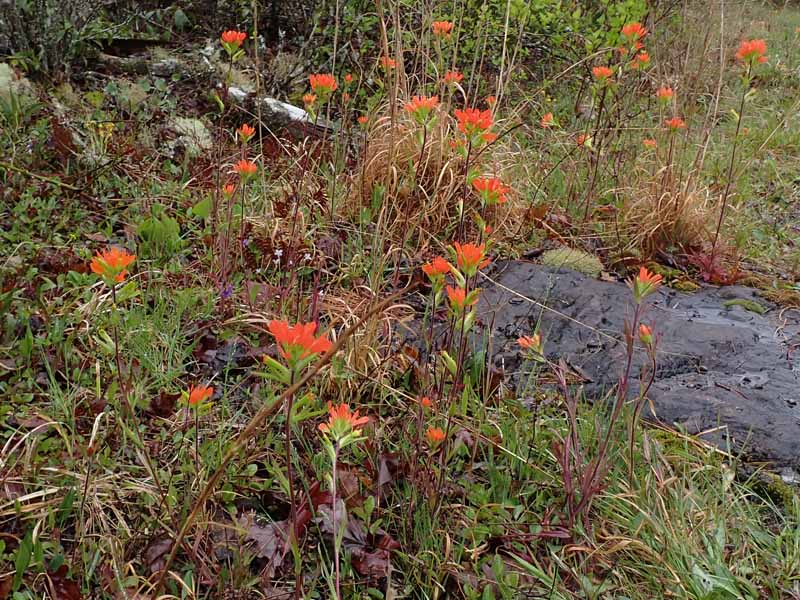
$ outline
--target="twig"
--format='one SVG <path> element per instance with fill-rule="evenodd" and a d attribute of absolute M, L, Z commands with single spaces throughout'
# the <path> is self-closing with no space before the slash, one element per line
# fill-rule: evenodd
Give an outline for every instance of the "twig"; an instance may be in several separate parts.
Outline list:
<path fill-rule="evenodd" d="M 7 169 L 51 184 L 74 191 L 79 192 L 82 190 L 75 186 L 63 182 L 57 179 L 34 173 L 23 168 L 4 162 L 0 162 L 0 168 Z"/>

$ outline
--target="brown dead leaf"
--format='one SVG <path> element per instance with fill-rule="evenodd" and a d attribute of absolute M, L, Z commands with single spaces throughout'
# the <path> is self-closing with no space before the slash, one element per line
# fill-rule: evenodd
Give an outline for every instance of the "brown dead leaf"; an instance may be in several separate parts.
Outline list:
<path fill-rule="evenodd" d="M 267 559 L 275 570 L 280 567 L 287 552 L 288 524 L 285 520 L 269 523 L 262 525 L 257 522 L 255 513 L 247 512 L 239 517 L 238 522 L 245 532 L 245 539 L 254 546 L 257 557 Z"/>
<path fill-rule="evenodd" d="M 174 413 L 177 400 L 181 397 L 181 393 L 169 393 L 162 389 L 159 391 L 159 395 L 151 400 L 148 412 L 156 416 L 165 418 L 170 416 Z"/>
<path fill-rule="evenodd" d="M 83 596 L 81 592 L 79 584 L 71 579 L 67 579 L 68 569 L 67 565 L 62 564 L 57 571 L 48 573 L 54 600 L 82 600 Z"/>
<path fill-rule="evenodd" d="M 159 572 L 164 568 L 166 561 L 166 557 L 172 546 L 172 540 L 169 538 L 158 538 L 150 542 L 144 553 L 145 564 L 151 574 Z"/>

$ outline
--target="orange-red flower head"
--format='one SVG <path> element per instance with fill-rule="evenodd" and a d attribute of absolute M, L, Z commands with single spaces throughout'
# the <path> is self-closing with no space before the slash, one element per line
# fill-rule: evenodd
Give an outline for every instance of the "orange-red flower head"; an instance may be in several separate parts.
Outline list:
<path fill-rule="evenodd" d="M 653 149 L 657 147 L 657 142 L 655 139 L 651 138 L 646 138 L 641 141 L 646 148 Z"/>
<path fill-rule="evenodd" d="M 518 344 L 523 350 L 531 350 L 539 354 L 543 353 L 542 352 L 542 346 L 541 337 L 539 334 L 535 334 L 532 336 L 522 336 L 516 340 Z"/>
<path fill-rule="evenodd" d="M 455 242 L 453 246 L 455 251 L 456 259 L 458 267 L 462 270 L 465 276 L 470 277 L 475 275 L 478 270 L 488 265 L 489 261 L 485 256 L 485 244 L 475 245 L 470 243 L 462 244 Z"/>
<path fill-rule="evenodd" d="M 433 403 L 429 397 L 425 396 L 424 396 L 419 399 L 419 401 L 420 405 L 425 408 L 429 409 L 433 407 Z"/>
<path fill-rule="evenodd" d="M 500 179 L 496 178 L 487 178 L 479 177 L 472 180 L 473 187 L 480 196 L 484 204 L 489 205 L 501 204 L 507 201 L 506 194 L 510 191 L 510 187 L 504 185 Z"/>
<path fill-rule="evenodd" d="M 752 40 L 745 40 L 741 42 L 736 54 L 736 58 L 741 61 L 752 64 L 755 63 L 765 63 L 767 60 L 766 51 L 767 53 L 767 48 L 765 40 L 761 39 L 754 39 Z"/>
<path fill-rule="evenodd" d="M 345 83 L 349 84 L 353 82 L 353 75 L 349 73 L 347 73 L 344 77 L 344 79 Z"/>
<path fill-rule="evenodd" d="M 305 93 L 302 98 L 304 105 L 308 108 L 313 107 L 313 106 L 317 100 L 317 95 L 310 93 Z"/>
<path fill-rule="evenodd" d="M 367 125 L 369 120 L 367 116 L 363 115 L 362 115 L 357 118 L 357 121 L 360 125 L 365 126 Z"/>
<path fill-rule="evenodd" d="M 337 89 L 338 87 L 336 80 L 332 74 L 311 74 L 309 77 L 310 86 L 312 90 L 317 96 L 319 98 L 320 102 L 324 104 Z"/>
<path fill-rule="evenodd" d="M 396 62 L 394 59 L 387 56 L 382 56 L 380 60 L 382 67 L 388 71 L 396 67 Z"/>
<path fill-rule="evenodd" d="M 687 126 L 683 119 L 677 116 L 666 120 L 664 125 L 672 132 L 676 132 L 681 129 L 685 129 Z"/>
<path fill-rule="evenodd" d="M 445 438 L 445 432 L 440 428 L 431 426 L 427 430 L 426 437 L 429 443 L 433 446 L 438 446 Z"/>
<path fill-rule="evenodd" d="M 665 104 L 669 102 L 674 96 L 674 92 L 672 88 L 667 86 L 662 86 L 657 90 L 656 95 L 659 101 Z"/>
<path fill-rule="evenodd" d="M 492 107 L 497 103 L 497 99 L 495 95 L 491 95 L 486 98 L 485 102 L 486 102 L 487 106 Z"/>
<path fill-rule="evenodd" d="M 662 282 L 662 276 L 651 272 L 645 267 L 641 267 L 638 275 L 627 282 L 634 295 L 634 299 L 638 305 L 646 296 L 656 291 Z"/>
<path fill-rule="evenodd" d="M 234 165 L 233 170 L 244 180 L 246 180 L 253 176 L 257 172 L 258 168 L 256 164 L 246 159 L 241 159 Z"/>
<path fill-rule="evenodd" d="M 240 140 L 245 144 L 249 142 L 249 141 L 255 133 L 255 129 L 251 126 L 246 123 L 240 126 L 237 130 L 237 134 Z"/>
<path fill-rule="evenodd" d="M 369 417 L 360 417 L 358 409 L 352 412 L 347 404 L 343 403 L 335 406 L 330 402 L 328 402 L 328 409 L 329 417 L 327 422 L 323 423 L 318 426 L 319 430 L 325 434 L 330 436 L 338 442 L 343 438 L 351 434 L 357 436 L 361 434 L 359 427 L 369 422 Z"/>
<path fill-rule="evenodd" d="M 447 85 L 454 85 L 461 82 L 463 79 L 463 74 L 459 72 L 450 70 L 445 73 L 443 80 Z"/>
<path fill-rule="evenodd" d="M 592 69 L 592 74 L 595 79 L 598 83 L 604 84 L 610 81 L 613 75 L 613 71 L 610 67 L 604 66 L 597 66 Z"/>
<path fill-rule="evenodd" d="M 447 38 L 451 36 L 453 28 L 453 23 L 448 21 L 434 21 L 432 24 L 432 30 L 434 35 L 438 37 Z"/>
<path fill-rule="evenodd" d="M 646 36 L 647 30 L 641 23 L 636 22 L 628 24 L 622 27 L 621 33 L 627 40 L 632 42 L 640 40 Z"/>
<path fill-rule="evenodd" d="M 414 96 L 411 101 L 405 104 L 405 110 L 410 113 L 419 124 L 425 124 L 428 120 L 432 111 L 438 106 L 439 102 L 438 96 L 426 97 L 428 96 Z"/>
<path fill-rule="evenodd" d="M 269 332 L 273 335 L 280 349 L 281 356 L 291 364 L 316 354 L 327 352 L 332 347 L 332 343 L 324 336 L 315 337 L 317 325 L 315 322 L 305 323 L 298 323 L 291 327 L 286 320 L 271 320 L 268 325 Z"/>
<path fill-rule="evenodd" d="M 466 289 L 462 287 L 457 287 L 447 286 L 446 291 L 452 307 L 454 311 L 459 312 L 470 306 L 474 305 L 477 301 L 477 295 L 471 294 L 467 294 Z"/>
<path fill-rule="evenodd" d="M 636 54 L 632 60 L 630 64 L 631 69 L 637 70 L 638 69 L 647 67 L 650 63 L 650 55 L 645 50 Z"/>
<path fill-rule="evenodd" d="M 493 125 L 493 118 L 490 110 L 486 110 L 482 111 L 474 108 L 469 108 L 462 110 L 455 110 L 454 113 L 458 121 L 458 129 L 474 142 L 479 141 L 481 134 L 486 133 L 489 128 Z"/>
<path fill-rule="evenodd" d="M 229 48 L 234 50 L 240 48 L 247 37 L 247 33 L 234 30 L 223 31 L 220 38 L 223 46 L 229 52 L 230 52 Z"/>
<path fill-rule="evenodd" d="M 638 328 L 639 338 L 642 343 L 649 346 L 653 341 L 653 333 L 651 328 L 645 324 L 641 323 Z"/>
<path fill-rule="evenodd" d="M 442 257 L 435 257 L 432 262 L 424 264 L 422 267 L 423 272 L 427 275 L 432 282 L 440 284 L 445 276 L 451 272 L 453 268 L 451 264 L 447 260 Z"/>
<path fill-rule="evenodd" d="M 554 117 L 552 112 L 549 112 L 541 117 L 540 123 L 541 127 L 546 128 L 551 127 L 554 123 Z"/>
<path fill-rule="evenodd" d="M 189 405 L 195 407 L 201 404 L 212 396 L 214 391 L 214 387 L 200 385 L 196 386 L 193 385 L 189 388 L 187 396 Z"/>
<path fill-rule="evenodd" d="M 123 282 L 127 274 L 127 269 L 132 262 L 137 258 L 126 250 L 115 247 L 112 247 L 104 251 L 98 252 L 93 258 L 90 265 L 92 272 L 101 276 L 108 285 Z"/>

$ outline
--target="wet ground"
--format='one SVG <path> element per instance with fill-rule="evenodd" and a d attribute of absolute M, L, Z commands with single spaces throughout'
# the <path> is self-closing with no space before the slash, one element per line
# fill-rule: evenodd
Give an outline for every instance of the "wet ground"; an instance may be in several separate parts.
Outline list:
<path fill-rule="evenodd" d="M 739 450 L 748 461 L 762 461 L 789 472 L 800 470 L 800 353 L 800 311 L 782 310 L 759 297 L 756 290 L 737 286 L 704 289 L 687 295 L 664 287 L 647 299 L 644 319 L 659 335 L 657 377 L 649 395 L 655 412 L 647 416 L 681 427 L 724 449 Z M 516 338 L 533 332 L 539 323 L 547 356 L 554 361 L 562 357 L 584 380 L 583 386 L 588 398 L 600 398 L 617 383 L 623 365 L 624 347 L 620 340 L 625 318 L 632 315 L 631 292 L 624 283 L 600 281 L 570 270 L 560 270 L 520 261 L 499 262 L 481 283 L 483 289 L 479 309 L 482 321 L 492 327 L 493 361 L 512 377 L 521 363 Z M 638 373 L 646 353 L 639 351 L 632 372 Z"/>

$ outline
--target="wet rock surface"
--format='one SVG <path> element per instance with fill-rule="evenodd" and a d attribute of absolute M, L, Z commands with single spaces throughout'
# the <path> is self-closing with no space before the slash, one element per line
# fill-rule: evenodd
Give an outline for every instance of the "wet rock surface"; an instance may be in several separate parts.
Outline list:
<path fill-rule="evenodd" d="M 722 288 L 705 288 L 689 295 L 663 287 L 647 299 L 644 319 L 660 336 L 656 380 L 649 394 L 656 412 L 647 416 L 670 425 L 677 424 L 724 449 L 741 450 L 745 459 L 796 470 L 800 467 L 800 356 L 793 351 L 800 348 L 800 310 L 783 311 L 759 297 L 755 290 L 734 286 Z M 586 380 L 582 384 L 588 399 L 602 398 L 617 382 L 624 363 L 624 344 L 620 341 L 625 318 L 632 315 L 631 293 L 624 283 L 600 281 L 570 270 L 551 268 L 520 261 L 499 262 L 480 284 L 483 290 L 478 307 L 481 320 L 492 332 L 492 359 L 513 381 L 521 363 L 516 338 L 533 332 L 538 322 L 548 359 L 562 358 Z M 638 351 L 632 372 L 637 375 L 646 356 L 643 349 Z M 758 314 L 759 305 L 766 310 Z"/>

